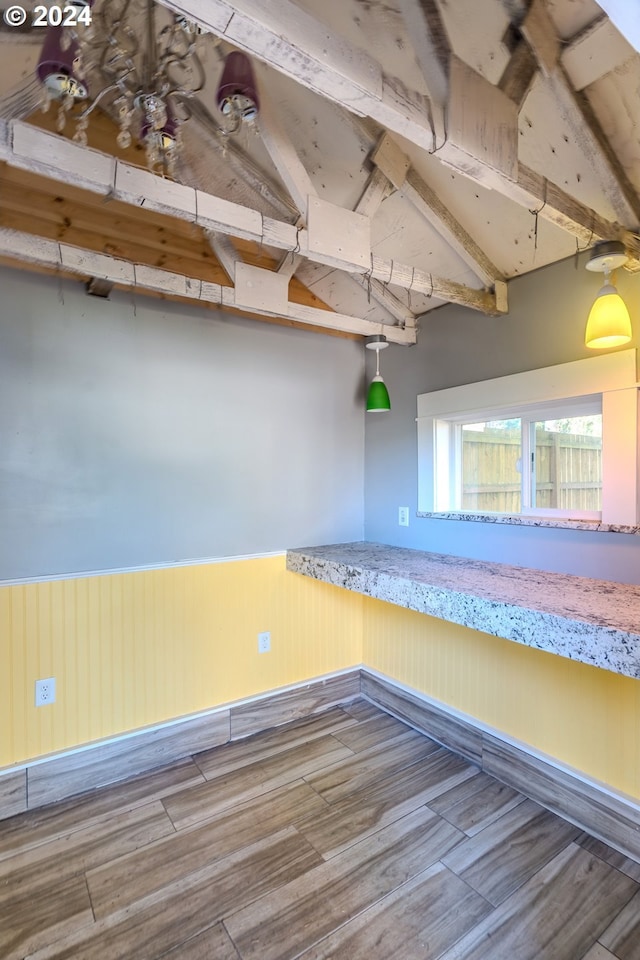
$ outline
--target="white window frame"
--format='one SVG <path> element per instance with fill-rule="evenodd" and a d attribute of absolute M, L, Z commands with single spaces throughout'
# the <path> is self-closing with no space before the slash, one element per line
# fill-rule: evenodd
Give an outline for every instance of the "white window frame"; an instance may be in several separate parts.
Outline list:
<path fill-rule="evenodd" d="M 603 464 L 602 516 L 562 511 L 529 509 L 517 516 L 542 516 L 551 518 L 594 519 L 603 523 L 636 526 L 638 521 L 638 383 L 635 348 L 609 354 L 425 394 L 418 395 L 418 513 L 462 513 L 454 491 L 459 491 L 459 458 L 455 454 L 454 433 L 461 423 L 541 414 L 540 419 L 549 411 L 577 409 L 594 398 L 601 399 L 603 424 L 602 450 Z"/>

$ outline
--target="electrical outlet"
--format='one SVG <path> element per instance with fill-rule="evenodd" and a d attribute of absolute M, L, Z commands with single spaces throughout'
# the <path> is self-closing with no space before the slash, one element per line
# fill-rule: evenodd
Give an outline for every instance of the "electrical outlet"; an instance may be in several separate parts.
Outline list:
<path fill-rule="evenodd" d="M 35 706 L 38 707 L 55 703 L 56 699 L 56 682 L 54 677 L 35 681 Z"/>
<path fill-rule="evenodd" d="M 398 507 L 398 524 L 402 526 L 409 526 L 409 507 Z"/>
<path fill-rule="evenodd" d="M 258 653 L 266 653 L 270 651 L 271 636 L 269 631 L 265 631 L 258 634 Z"/>

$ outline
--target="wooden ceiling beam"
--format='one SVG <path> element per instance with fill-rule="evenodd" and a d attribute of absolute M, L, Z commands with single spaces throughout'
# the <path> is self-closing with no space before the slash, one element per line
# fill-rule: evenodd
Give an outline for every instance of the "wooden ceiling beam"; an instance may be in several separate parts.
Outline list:
<path fill-rule="evenodd" d="M 560 112 L 572 131 L 574 140 L 598 177 L 603 191 L 614 210 L 617 217 L 628 226 L 640 224 L 640 198 L 609 144 L 586 98 L 574 89 L 564 68 L 560 62 L 561 43 L 543 0 L 533 0 L 521 27 L 522 34 L 530 46 L 547 81 L 550 85 Z"/>
<path fill-rule="evenodd" d="M 394 294 L 381 282 L 371 277 L 360 274 L 352 274 L 353 279 L 367 292 L 369 299 L 373 298 L 403 325 L 416 326 L 416 315 Z M 392 191 L 393 186 L 379 168 L 375 166 L 370 174 L 363 192 L 355 208 L 355 212 L 367 216 L 372 219 L 385 198 Z"/>
<path fill-rule="evenodd" d="M 318 195 L 313 183 L 299 157 L 296 149 L 282 126 L 270 97 L 263 92 L 261 98 L 259 125 L 262 141 L 300 214 L 297 228 L 303 228 L 308 217 L 309 199 Z M 404 324 L 407 320 L 406 311 L 399 312 L 396 307 L 396 297 L 385 298 L 371 285 L 370 294 L 397 320 Z M 304 258 L 296 253 L 285 255 L 278 269 L 278 273 L 292 278 Z M 411 314 L 411 324 L 415 326 L 415 316 Z M 261 87 L 262 92 L 268 87 L 264 81 Z M 372 216 L 375 211 L 371 203 L 372 212 L 367 216 Z M 352 277 L 357 280 L 357 276 Z"/>
<path fill-rule="evenodd" d="M 260 110 L 258 116 L 258 124 L 262 141 L 277 171 L 302 218 L 307 219 L 308 196 L 317 194 L 315 188 L 291 141 L 281 124 L 268 92 L 268 85 L 264 80 L 260 87 Z"/>
<path fill-rule="evenodd" d="M 446 140 L 446 113 L 449 95 L 449 65 L 451 49 L 444 25 L 437 4 L 434 0 L 399 0 L 399 7 L 411 41 L 417 62 L 422 73 L 430 103 L 434 135 L 434 149 Z"/>
<path fill-rule="evenodd" d="M 362 194 L 355 208 L 355 212 L 372 218 L 382 203 L 394 190 L 393 186 L 385 175 L 379 168 L 375 166 L 368 179 Z"/>
<path fill-rule="evenodd" d="M 274 269 L 277 263 L 261 246 L 241 240 L 235 240 L 233 264 L 229 255 L 226 265 L 232 272 L 227 274 L 216 258 L 204 231 L 194 224 L 132 207 L 114 200 L 106 202 L 97 195 L 63 184 L 57 184 L 53 193 L 51 180 L 0 164 L 0 226 L 60 241 L 144 265 L 166 268 L 210 282 L 230 285 L 235 272 L 235 259 L 241 259 L 252 265 Z M 324 307 L 323 301 L 294 277 L 290 282 L 289 294 L 291 301 L 313 307 Z"/>
<path fill-rule="evenodd" d="M 135 264 L 89 250 L 45 239 L 21 232 L 0 228 L 0 256 L 19 260 L 39 266 L 50 267 L 85 277 L 100 277 L 115 284 L 135 289 L 145 289 L 198 302 L 218 304 L 233 309 L 245 309 L 246 304 L 237 302 L 235 289 L 140 264 Z M 269 303 L 251 305 L 253 313 L 284 318 L 323 328 L 332 328 L 364 336 L 380 333 L 380 323 L 286 301 L 284 312 L 271 307 Z M 408 345 L 416 342 L 415 330 L 386 325 L 385 332 L 390 342 Z M 270 278 L 278 276 L 271 272 L 253 268 Z"/>
<path fill-rule="evenodd" d="M 370 247 L 358 246 L 359 238 L 325 230 L 325 239 L 332 244 L 328 253 L 310 245 L 310 232 L 297 230 L 294 226 L 262 216 L 259 211 L 236 204 L 171 181 L 30 126 L 19 120 L 3 126 L 0 121 L 0 160 L 67 182 L 76 183 L 105 197 L 113 197 L 126 203 L 195 223 L 207 230 L 218 231 L 226 235 L 252 240 L 303 255 L 316 262 L 332 265 L 349 273 L 357 273 L 413 290 L 420 274 L 424 277 L 424 293 L 490 314 L 502 312 L 494 295 L 416 270 L 410 266 L 373 256 Z M 363 215 L 333 207 L 333 213 L 346 219 L 352 227 L 352 218 L 368 221 Z M 322 202 L 320 206 L 327 227 L 332 205 Z"/>
<path fill-rule="evenodd" d="M 361 335 L 315 324 L 310 324 L 297 320 L 254 313 L 245 309 L 239 310 L 225 305 L 199 300 L 197 306 L 212 311 L 221 312 L 244 319 L 248 318 L 267 323 L 326 335 L 338 338 L 361 341 Z M 63 279 L 89 282 L 91 278 L 87 275 L 55 267 L 47 266 L 33 262 L 28 263 L 10 256 L 0 256 L 0 265 L 13 269 L 31 272 Z M 194 306 L 193 300 L 178 295 L 137 287 L 136 295 L 189 306 Z M 132 289 L 125 284 L 114 284 L 114 289 L 123 291 Z"/>
<path fill-rule="evenodd" d="M 234 0 L 233 6 L 225 0 L 208 0 L 206 6 L 199 0 L 160 0 L 163 4 L 197 22 L 205 29 L 229 40 L 242 49 L 320 95 L 340 104 L 347 110 L 359 116 L 368 116 L 427 151 L 433 148 L 428 99 L 413 91 L 406 91 L 398 81 L 383 75 L 380 65 L 302 11 L 289 0 Z M 532 198 L 523 182 L 528 180 L 528 175 L 491 168 L 484 160 L 449 149 L 439 149 L 438 158 L 486 186 L 526 206 L 532 206 Z M 547 209 L 547 218 L 566 223 L 577 236 L 582 233 L 581 220 L 586 208 L 573 219 L 567 212 L 566 195 L 556 186 L 547 193 L 562 200 L 559 210 Z M 610 222 L 603 239 L 613 239 L 624 228 Z M 458 102 L 464 116 L 465 97 L 458 97 Z M 296 14 L 295 27 L 290 22 L 290 13 Z M 492 115 L 488 104 L 484 114 Z M 619 0 L 622 7 L 627 0 Z"/>
<path fill-rule="evenodd" d="M 562 50 L 561 61 L 575 90 L 580 91 L 616 68 L 634 54 L 633 50 L 608 17 L 603 13 L 571 40 Z"/>
<path fill-rule="evenodd" d="M 383 134 L 372 154 L 372 162 L 407 199 L 418 212 L 427 220 L 454 251 L 476 274 L 487 286 L 493 286 L 496 281 L 504 281 L 504 276 L 438 197 L 437 193 L 412 167 L 408 157 L 388 134 Z"/>
<path fill-rule="evenodd" d="M 365 290 L 370 297 L 374 299 L 382 306 L 404 326 L 416 327 L 417 315 L 378 279 L 361 275 L 353 275 L 353 279 Z"/>
<path fill-rule="evenodd" d="M 231 284 L 234 282 L 235 270 L 235 262 L 242 259 L 238 253 L 230 237 L 220 234 L 212 232 L 208 234 L 208 241 L 217 259 Z"/>
<path fill-rule="evenodd" d="M 363 50 L 328 30 L 326 26 L 290 0 L 234 0 L 233 4 L 220 0 L 208 0 L 206 5 L 200 0 L 160 0 L 164 5 L 198 23 L 207 31 L 211 32 L 324 97 L 361 116 L 370 116 L 428 150 L 434 147 L 428 99 L 415 91 L 408 91 L 398 79 L 386 77 L 379 63 Z"/>
<path fill-rule="evenodd" d="M 499 81 L 498 86 L 517 106 L 520 111 L 531 88 L 538 70 L 537 61 L 528 43 L 520 38 L 514 49 Z"/>
<path fill-rule="evenodd" d="M 383 126 L 430 152 L 437 147 L 440 159 L 481 183 L 485 181 L 487 170 L 496 167 L 507 177 L 514 178 L 517 159 L 517 113 L 511 101 L 496 87 L 457 58 L 449 55 L 446 91 L 446 136 L 441 143 L 435 143 L 430 99 L 418 91 L 409 89 L 398 78 L 386 75 L 380 65 L 363 50 L 336 34 L 290 0 L 236 0 L 232 5 L 223 0 L 208 0 L 206 6 L 199 0 L 161 0 L 171 9 L 184 15 L 307 88 L 362 117 L 369 116 Z"/>
<path fill-rule="evenodd" d="M 640 19 L 637 4 L 630 0 L 596 0 L 619 31 L 637 52 L 640 52 Z"/>
<path fill-rule="evenodd" d="M 640 271 L 640 240 L 637 235 L 620 224 L 603 218 L 596 212 L 582 204 L 555 184 L 524 165 L 520 163 L 517 182 L 510 184 L 500 183 L 502 193 L 515 202 L 573 235 L 583 248 L 587 248 L 598 240 L 618 240 L 623 243 L 630 258 L 626 268 L 632 272 Z"/>

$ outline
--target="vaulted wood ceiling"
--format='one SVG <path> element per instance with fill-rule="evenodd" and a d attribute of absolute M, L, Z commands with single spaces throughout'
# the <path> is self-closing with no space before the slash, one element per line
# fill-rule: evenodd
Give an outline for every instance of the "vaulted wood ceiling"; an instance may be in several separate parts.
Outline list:
<path fill-rule="evenodd" d="M 141 145 L 118 149 L 113 119 L 98 109 L 92 112 L 87 148 L 71 141 L 72 122 L 61 136 L 54 132 L 55 117 L 38 110 L 39 90 L 32 77 L 44 35 L 37 28 L 18 32 L 5 25 L 0 34 L 0 256 L 4 262 L 86 278 L 103 277 L 120 286 L 274 320 L 357 336 L 383 332 L 394 342 L 411 344 L 433 308 L 449 301 L 486 313 L 508 313 L 508 279 L 589 247 L 599 239 L 622 239 L 630 257 L 628 269 L 640 270 L 640 11 L 635 0 L 414 0 L 232 0 L 165 0 L 165 7 L 200 24 L 208 80 L 183 128 L 184 146 L 174 183 L 147 171 Z M 225 54 L 234 48 L 247 52 L 255 66 L 260 99 L 257 132 L 223 136 L 214 97 Z M 103 4 L 117 0 L 95 0 L 96 24 Z"/>

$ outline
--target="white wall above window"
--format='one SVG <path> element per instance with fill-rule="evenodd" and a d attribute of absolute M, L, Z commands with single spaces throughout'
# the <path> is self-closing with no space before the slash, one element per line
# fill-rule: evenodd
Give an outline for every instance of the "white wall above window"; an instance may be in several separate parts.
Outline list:
<path fill-rule="evenodd" d="M 520 417 L 527 413 L 536 416 L 546 408 L 572 416 L 584 404 L 602 406 L 602 510 L 600 519 L 603 523 L 635 525 L 638 521 L 638 389 L 635 348 L 610 354 L 425 394 L 418 395 L 418 513 L 451 512 L 461 508 L 456 492 L 460 471 L 457 440 L 461 432 L 455 428 L 461 423 Z M 565 511 L 562 515 L 577 519 L 585 519 L 579 512 Z M 559 515 L 550 509 L 549 516 Z"/>

